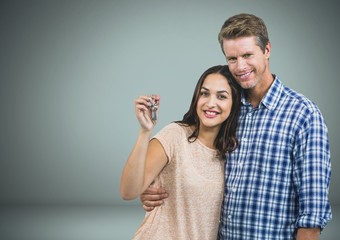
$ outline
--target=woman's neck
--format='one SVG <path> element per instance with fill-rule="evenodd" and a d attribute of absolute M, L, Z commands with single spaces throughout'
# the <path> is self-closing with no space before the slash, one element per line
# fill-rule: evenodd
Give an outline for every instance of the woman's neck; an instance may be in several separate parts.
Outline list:
<path fill-rule="evenodd" d="M 212 128 L 214 129 L 203 128 L 201 127 L 198 137 L 201 143 L 208 147 L 212 149 L 215 149 L 214 143 L 219 130 L 220 129 Z"/>

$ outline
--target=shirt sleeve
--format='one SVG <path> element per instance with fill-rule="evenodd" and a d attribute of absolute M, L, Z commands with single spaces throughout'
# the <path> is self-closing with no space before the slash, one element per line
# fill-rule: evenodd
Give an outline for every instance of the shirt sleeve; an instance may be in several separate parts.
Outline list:
<path fill-rule="evenodd" d="M 299 214 L 296 223 L 296 227 L 313 228 L 319 227 L 319 228 L 323 229 L 332 217 L 329 199 L 329 189 L 331 170 L 330 150 L 328 136 L 328 130 L 323 118 L 318 108 L 317 108 L 305 115 L 301 122 L 301 126 L 298 132 L 294 148 L 294 180 L 297 191 L 299 202 Z"/>

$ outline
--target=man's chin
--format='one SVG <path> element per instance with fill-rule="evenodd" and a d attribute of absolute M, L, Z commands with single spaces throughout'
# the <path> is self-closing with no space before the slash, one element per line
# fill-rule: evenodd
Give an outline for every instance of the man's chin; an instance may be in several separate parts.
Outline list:
<path fill-rule="evenodd" d="M 255 82 L 251 81 L 247 82 L 245 82 L 239 83 L 242 88 L 245 89 L 251 89 L 255 87 L 256 86 Z"/>

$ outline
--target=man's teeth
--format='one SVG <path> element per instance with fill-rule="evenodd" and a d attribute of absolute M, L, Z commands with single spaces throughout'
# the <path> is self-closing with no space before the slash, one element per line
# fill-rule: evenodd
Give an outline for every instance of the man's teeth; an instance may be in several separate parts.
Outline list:
<path fill-rule="evenodd" d="M 239 76 L 241 77 L 239 78 L 246 78 L 247 77 L 252 73 L 250 72 L 247 73 Z"/>

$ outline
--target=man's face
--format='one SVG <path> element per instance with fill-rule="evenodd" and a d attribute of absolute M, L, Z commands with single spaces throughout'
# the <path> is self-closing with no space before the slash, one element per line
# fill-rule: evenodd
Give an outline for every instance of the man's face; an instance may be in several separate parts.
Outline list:
<path fill-rule="evenodd" d="M 233 75 L 242 88 L 247 89 L 252 89 L 258 86 L 258 84 L 261 84 L 264 74 L 270 73 L 268 65 L 270 53 L 270 43 L 268 43 L 264 53 L 261 49 L 256 43 L 256 39 L 253 35 L 249 37 L 241 37 L 234 39 L 223 39 L 223 47 L 227 62 L 230 70 Z"/>

